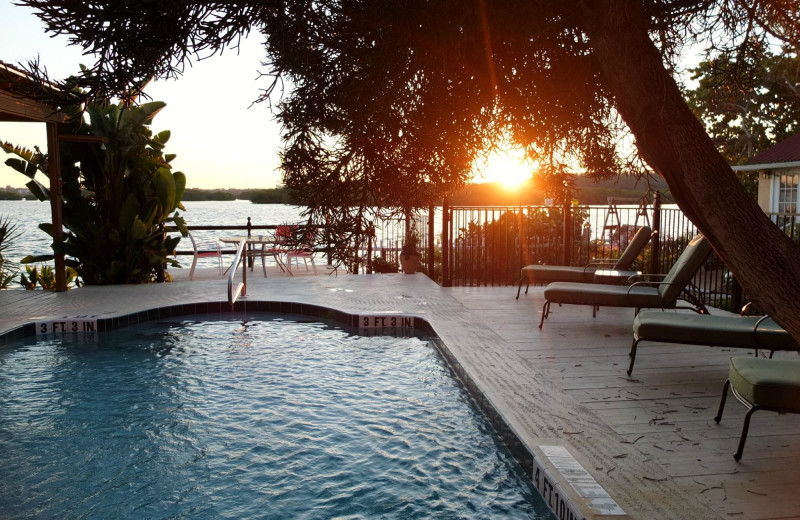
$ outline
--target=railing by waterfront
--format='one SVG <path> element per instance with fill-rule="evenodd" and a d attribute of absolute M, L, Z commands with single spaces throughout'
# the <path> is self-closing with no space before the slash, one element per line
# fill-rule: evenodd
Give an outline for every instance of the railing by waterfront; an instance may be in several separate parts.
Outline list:
<path fill-rule="evenodd" d="M 375 219 L 370 227 L 353 238 L 361 245 L 356 249 L 353 257 L 346 267 L 348 272 L 356 274 L 367 274 L 375 272 L 396 272 L 399 265 L 399 257 L 408 229 L 413 229 L 419 239 L 419 250 L 422 256 L 419 270 L 435 279 L 433 259 L 433 221 L 428 214 L 414 214 L 404 218 Z M 270 233 L 274 234 L 279 224 L 254 224 L 249 217 L 246 224 L 238 225 L 197 225 L 188 227 L 198 241 L 217 242 L 221 234 L 248 236 L 258 234 Z M 330 253 L 332 248 L 321 239 L 312 247 L 316 255 L 324 257 L 329 265 L 333 264 Z M 176 257 L 191 256 L 195 253 L 190 249 L 178 249 Z M 233 256 L 236 251 L 230 248 L 222 248 L 222 255 Z M 211 265 L 210 261 L 201 260 L 199 265 L 207 267 Z M 166 232 L 177 233 L 177 229 L 171 228 Z M 254 255 L 248 255 L 248 261 L 253 262 Z M 317 232 L 317 237 L 323 237 L 325 233 Z"/>
<path fill-rule="evenodd" d="M 432 208 L 406 217 L 377 220 L 358 239 L 361 246 L 357 249 L 349 273 L 396 272 L 407 230 L 413 227 L 419 238 L 419 250 L 422 255 L 420 270 L 443 286 L 510 286 L 516 284 L 522 267 L 531 264 L 585 265 L 595 259 L 617 257 L 639 227 L 646 225 L 657 231 L 658 240 L 651 243 L 637 260 L 636 268 L 646 273 L 665 274 L 698 230 L 676 205 L 662 206 L 656 202 L 646 205 L 575 206 L 465 206 Z M 730 271 L 716 254 L 712 254 L 693 280 L 708 305 L 737 311 L 746 297 Z M 238 231 L 244 234 L 263 230 L 274 233 L 276 224 L 254 225 L 190 226 L 193 232 Z M 770 219 L 795 241 L 800 241 L 800 214 L 769 214 Z M 330 252 L 323 243 L 314 249 L 322 257 Z M 179 255 L 191 255 L 192 251 L 183 250 Z M 232 255 L 234 250 L 224 250 L 225 254 Z"/>

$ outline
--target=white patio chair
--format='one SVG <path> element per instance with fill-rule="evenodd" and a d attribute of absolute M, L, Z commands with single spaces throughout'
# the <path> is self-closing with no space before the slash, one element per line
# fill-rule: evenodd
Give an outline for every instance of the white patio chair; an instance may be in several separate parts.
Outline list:
<path fill-rule="evenodd" d="M 190 231 L 188 235 L 192 243 L 193 251 L 194 254 L 192 263 L 189 274 L 189 280 L 193 280 L 194 275 L 198 259 L 203 258 L 211 258 L 216 257 L 218 260 L 219 275 L 222 276 L 223 272 L 222 261 L 222 254 L 218 241 L 210 241 L 199 243 L 196 242 Z"/>

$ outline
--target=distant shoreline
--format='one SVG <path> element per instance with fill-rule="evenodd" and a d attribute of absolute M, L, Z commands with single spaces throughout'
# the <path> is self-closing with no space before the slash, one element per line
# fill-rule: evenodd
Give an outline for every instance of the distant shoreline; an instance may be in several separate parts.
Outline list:
<path fill-rule="evenodd" d="M 470 184 L 463 190 L 451 196 L 448 202 L 452 205 L 491 205 L 544 204 L 544 196 L 540 191 L 529 185 L 511 191 L 492 183 Z M 282 204 L 297 205 L 291 200 L 288 189 L 280 187 L 271 189 L 211 189 L 191 188 L 184 191 L 183 201 L 223 201 L 246 200 L 256 204 Z M 579 179 L 575 187 L 574 198 L 584 205 L 606 205 L 609 197 L 623 198 L 632 200 L 641 199 L 648 191 L 645 183 L 637 184 L 635 180 L 627 179 L 623 182 L 608 181 L 595 184 L 587 179 Z M 0 190 L 0 200 L 34 200 L 32 193 L 20 194 L 23 189 L 6 190 Z M 657 186 L 666 196 L 665 202 L 669 201 L 667 186 Z"/>

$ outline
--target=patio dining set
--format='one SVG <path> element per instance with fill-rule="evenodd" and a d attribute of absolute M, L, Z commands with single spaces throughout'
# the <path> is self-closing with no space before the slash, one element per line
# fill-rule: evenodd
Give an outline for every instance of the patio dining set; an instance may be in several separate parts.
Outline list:
<path fill-rule="evenodd" d="M 298 239 L 298 226 L 291 226 L 285 225 L 277 227 L 274 234 L 259 235 L 221 236 L 218 241 L 196 242 L 190 231 L 189 236 L 191 241 L 194 255 L 188 279 L 193 279 L 198 260 L 204 258 L 217 258 L 219 272 L 223 275 L 222 262 L 222 252 L 219 243 L 237 245 L 244 240 L 247 245 L 247 254 L 242 256 L 242 261 L 247 261 L 252 272 L 254 268 L 256 259 L 260 258 L 264 277 L 268 277 L 266 265 L 268 258 L 273 260 L 281 272 L 294 276 L 293 265 L 295 269 L 300 266 L 301 259 L 306 271 L 312 270 L 314 275 L 318 274 L 314 258 L 313 241 L 313 232 L 305 232 Z M 230 265 L 225 271 L 230 270 Z"/>

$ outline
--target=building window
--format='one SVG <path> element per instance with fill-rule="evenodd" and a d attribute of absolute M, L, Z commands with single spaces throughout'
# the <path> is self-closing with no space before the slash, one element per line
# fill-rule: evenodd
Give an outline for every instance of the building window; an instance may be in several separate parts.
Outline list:
<path fill-rule="evenodd" d="M 784 174 L 779 176 L 778 189 L 778 198 L 777 211 L 780 213 L 797 213 L 797 208 L 798 182 L 800 179 L 800 175 L 796 174 Z"/>

